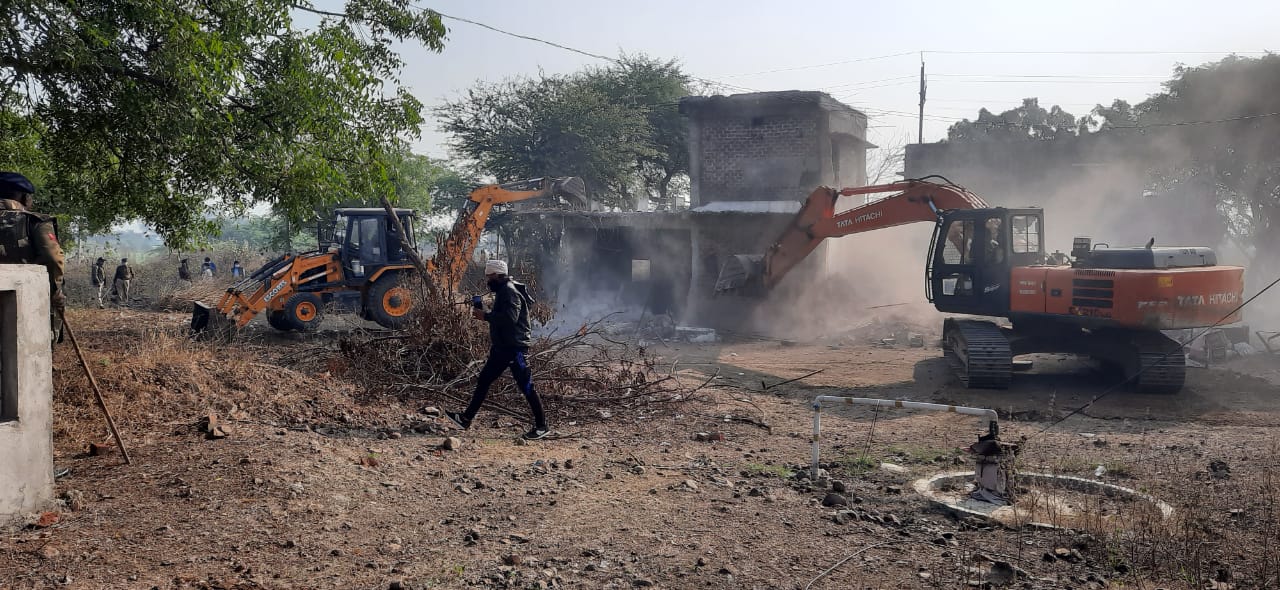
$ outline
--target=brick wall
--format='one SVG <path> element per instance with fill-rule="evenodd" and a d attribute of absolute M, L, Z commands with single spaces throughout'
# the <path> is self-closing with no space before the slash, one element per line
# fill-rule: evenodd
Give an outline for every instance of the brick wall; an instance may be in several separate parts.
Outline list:
<path fill-rule="evenodd" d="M 820 111 L 814 110 L 758 117 L 727 117 L 707 119 L 701 123 L 699 142 L 701 153 L 701 202 L 726 200 L 744 201 L 801 199 L 808 193 L 799 187 L 816 183 L 821 172 L 818 135 Z"/>

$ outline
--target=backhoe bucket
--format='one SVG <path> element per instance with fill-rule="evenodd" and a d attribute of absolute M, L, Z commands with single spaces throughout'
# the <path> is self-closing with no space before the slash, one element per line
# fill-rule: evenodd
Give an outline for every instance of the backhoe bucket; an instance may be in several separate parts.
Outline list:
<path fill-rule="evenodd" d="M 194 302 L 191 323 L 191 334 L 199 340 L 229 339 L 235 335 L 235 324 L 216 309 L 201 302 Z"/>
<path fill-rule="evenodd" d="M 589 205 L 585 183 L 580 177 L 568 177 L 555 180 L 551 188 L 552 194 L 563 197 L 570 201 L 574 204 L 584 208 Z"/>
<path fill-rule="evenodd" d="M 733 291 L 750 294 L 760 290 L 763 275 L 764 255 L 731 255 L 726 261 L 722 268 L 715 285 L 716 294 Z"/>

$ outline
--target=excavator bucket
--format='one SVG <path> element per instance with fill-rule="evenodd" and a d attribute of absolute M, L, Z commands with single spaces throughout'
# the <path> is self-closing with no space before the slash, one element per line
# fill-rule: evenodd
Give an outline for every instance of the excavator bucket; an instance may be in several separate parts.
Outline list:
<path fill-rule="evenodd" d="M 575 205 L 585 208 L 589 203 L 587 197 L 585 182 L 579 177 L 566 177 L 554 179 L 551 189 L 552 194 L 563 197 L 570 201 Z"/>
<path fill-rule="evenodd" d="M 722 268 L 715 285 L 715 293 L 735 292 L 752 293 L 763 290 L 756 288 L 761 286 L 764 268 L 764 255 L 732 255 L 726 261 Z"/>
<path fill-rule="evenodd" d="M 234 337 L 236 330 L 235 323 L 227 318 L 215 308 L 198 301 L 193 304 L 193 312 L 190 326 L 192 336 L 201 340 L 229 340 Z"/>

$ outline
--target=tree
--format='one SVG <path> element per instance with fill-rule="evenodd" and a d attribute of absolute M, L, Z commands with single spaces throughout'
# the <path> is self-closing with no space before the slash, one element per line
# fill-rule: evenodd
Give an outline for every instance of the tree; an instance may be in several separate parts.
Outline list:
<path fill-rule="evenodd" d="M 204 0 L 195 3 L 170 0 L 112 0 L 70 3 L 53 0 L 8 3 L 0 39 L 0 75 L 9 83 L 0 103 L 6 125 L 16 125 L 33 135 L 39 151 L 14 164 L 38 179 L 43 209 L 65 213 L 82 232 L 99 232 L 125 220 L 144 219 L 175 248 L 217 231 L 216 215 L 236 215 L 261 202 L 290 219 L 302 220 L 315 205 L 377 190 L 387 180 L 379 159 L 402 137 L 414 135 L 421 120 L 421 104 L 396 83 L 402 60 L 395 51 L 396 43 L 415 40 L 430 50 L 441 50 L 445 31 L 438 13 L 413 7 L 407 0 L 346 0 L 341 12 L 317 9 L 308 0 Z"/>
<path fill-rule="evenodd" d="M 948 130 L 948 141 L 974 141 L 993 140 L 997 141 L 1020 140 L 1052 140 L 1058 138 L 1073 136 L 1077 133 L 1080 124 L 1072 114 L 1055 105 L 1048 110 L 1040 106 L 1037 98 L 1025 98 L 1021 106 L 996 115 L 984 108 L 980 110 L 976 121 L 963 120 L 952 125 Z"/>
<path fill-rule="evenodd" d="M 1253 252 L 1253 261 L 1262 272 L 1256 275 L 1268 280 L 1280 271 L 1275 255 L 1280 249 L 1280 141 L 1280 115 L 1280 55 L 1271 54 L 1257 58 L 1233 56 L 1197 67 L 1179 66 L 1164 91 L 1135 106 L 1137 123 L 1166 163 L 1155 187 L 1156 191 L 1194 177 L 1204 196 L 1213 199 L 1226 224 L 1231 236 Z"/>
<path fill-rule="evenodd" d="M 436 111 L 443 130 L 452 134 L 452 145 L 460 154 L 474 161 L 480 171 L 502 180 L 542 176 L 582 176 L 596 200 L 612 206 L 634 207 L 641 191 L 661 206 L 669 206 L 679 177 L 687 173 L 688 165 L 684 125 L 676 108 L 679 97 L 687 95 L 687 77 L 676 62 L 625 55 L 608 67 L 591 68 L 572 75 L 513 79 L 497 84 L 481 84 L 469 89 L 465 97 L 448 102 Z"/>

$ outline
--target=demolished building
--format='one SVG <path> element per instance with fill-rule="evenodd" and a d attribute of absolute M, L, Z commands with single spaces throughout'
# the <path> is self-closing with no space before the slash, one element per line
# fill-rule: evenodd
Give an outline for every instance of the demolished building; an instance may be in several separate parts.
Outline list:
<path fill-rule="evenodd" d="M 742 328 L 747 303 L 729 298 L 714 298 L 715 279 L 729 255 L 765 251 L 816 186 L 849 186 L 865 184 L 866 149 L 874 146 L 866 141 L 867 116 L 819 91 L 786 91 L 683 98 L 679 107 L 689 124 L 690 176 L 689 210 L 677 211 L 526 211 L 560 232 L 557 271 L 551 284 L 544 284 L 564 306 L 596 305 L 601 311 L 642 306 L 648 314 L 668 315 L 675 321 L 727 329 Z M 825 272 L 826 250 L 819 248 L 797 272 L 801 277 Z"/>

